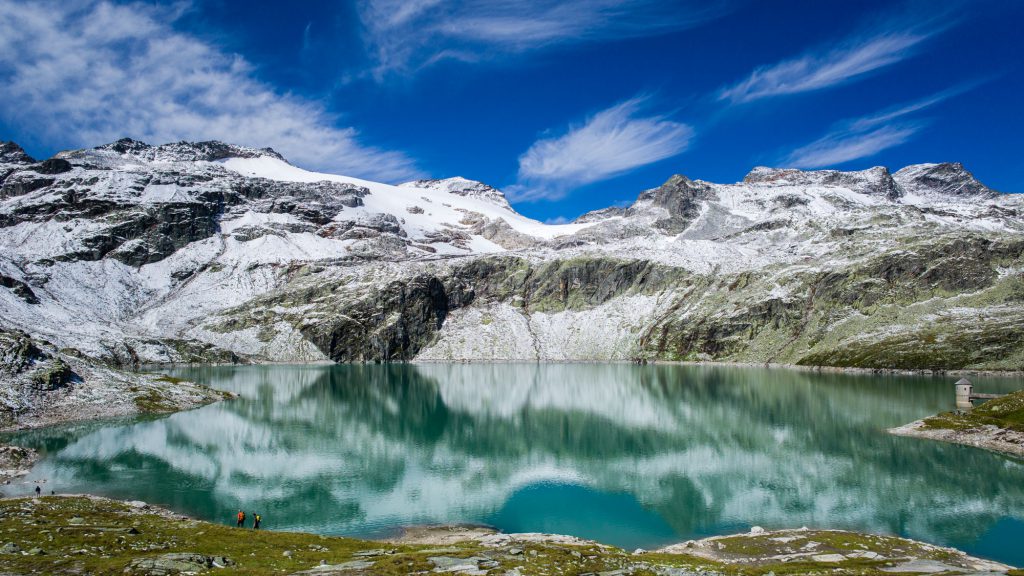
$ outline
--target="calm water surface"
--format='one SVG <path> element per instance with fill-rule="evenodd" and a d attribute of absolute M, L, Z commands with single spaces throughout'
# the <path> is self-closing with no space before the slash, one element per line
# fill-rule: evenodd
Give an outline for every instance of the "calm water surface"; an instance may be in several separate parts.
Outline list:
<path fill-rule="evenodd" d="M 268 528 L 378 537 L 410 523 L 486 523 L 509 532 L 536 531 L 572 534 L 622 546 L 651 548 L 685 539 L 748 529 L 752 526 L 846 528 L 904 535 L 1024 566 L 1024 463 L 975 449 L 891 436 L 884 429 L 953 407 L 952 378 L 818 374 L 782 370 L 613 364 L 439 365 L 409 366 L 264 366 L 188 368 L 175 374 L 240 394 L 240 399 L 157 419 L 71 426 L 22 434 L 8 440 L 44 450 L 46 456 L 30 475 L 61 492 L 87 492 L 157 503 L 200 518 L 229 523 L 238 509 L 261 513 Z M 974 382 L 980 391 L 1008 391 L 1024 387 L 1022 380 L 978 378 Z M 28 493 L 33 484 L 5 486 L 7 493 Z"/>

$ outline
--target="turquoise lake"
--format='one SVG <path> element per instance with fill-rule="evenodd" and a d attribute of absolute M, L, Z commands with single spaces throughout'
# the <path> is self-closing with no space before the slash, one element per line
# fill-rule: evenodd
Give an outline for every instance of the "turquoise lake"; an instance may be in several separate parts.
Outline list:
<path fill-rule="evenodd" d="M 85 492 L 154 503 L 206 520 L 230 523 L 238 509 L 262 514 L 266 528 L 370 537 L 387 535 L 412 524 L 480 523 L 506 531 L 567 533 L 625 547 L 651 548 L 692 538 L 748 530 L 751 526 L 841 528 L 904 535 L 1020 566 L 1024 556 L 1024 462 L 967 447 L 891 436 L 884 430 L 954 406 L 952 377 L 832 374 L 738 367 L 608 364 L 427 364 L 423 365 L 242 366 L 180 368 L 170 373 L 240 394 L 237 399 L 160 418 L 75 425 L 18 434 L 6 440 L 42 450 L 46 455 L 27 478 L 62 493 Z M 1024 388 L 1021 379 L 975 378 L 977 391 L 1003 392 Z M 35 485 L 19 483 L 4 487 L 5 494 L 28 493 Z"/>

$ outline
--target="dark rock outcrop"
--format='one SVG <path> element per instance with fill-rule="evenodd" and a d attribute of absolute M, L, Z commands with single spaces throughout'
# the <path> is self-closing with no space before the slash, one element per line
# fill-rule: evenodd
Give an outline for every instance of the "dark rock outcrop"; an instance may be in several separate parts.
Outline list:
<path fill-rule="evenodd" d="M 23 165 L 36 163 L 36 160 L 27 154 L 21 146 L 11 141 L 0 142 L 0 164 L 21 164 Z"/>
<path fill-rule="evenodd" d="M 152 557 L 137 558 L 131 561 L 124 573 L 151 576 L 173 576 L 185 573 L 190 574 L 216 567 L 223 568 L 234 566 L 235 562 L 222 556 L 209 556 L 197 553 L 181 552 L 174 552 Z"/>
<path fill-rule="evenodd" d="M 166 203 L 147 206 L 144 210 L 127 213 L 123 221 L 108 228 L 103 234 L 90 237 L 85 243 L 94 249 L 89 255 L 97 259 L 107 255 L 132 266 L 140 266 L 162 260 L 189 243 L 211 237 L 219 228 L 220 204 L 215 202 L 198 202 L 194 203 Z"/>
<path fill-rule="evenodd" d="M 71 171 L 73 168 L 72 164 L 66 160 L 59 158 L 50 158 L 34 166 L 30 167 L 30 169 L 38 173 L 52 175 L 60 174 Z"/>
<path fill-rule="evenodd" d="M 29 304 L 38 304 L 39 300 L 28 284 L 12 277 L 0 274 L 0 286 L 8 289 L 14 294 Z"/>
<path fill-rule="evenodd" d="M 536 264 L 514 257 L 492 257 L 472 260 L 444 275 L 420 275 L 395 281 L 354 298 L 345 292 L 344 286 L 314 286 L 299 292 L 282 294 L 260 303 L 262 309 L 293 302 L 315 302 L 318 310 L 337 310 L 318 319 L 308 316 L 294 319 L 298 329 L 327 356 L 336 361 L 385 362 L 410 360 L 423 348 L 432 343 L 450 311 L 479 302 L 513 302 L 526 313 L 589 309 L 628 293 L 652 293 L 677 283 L 686 274 L 679 270 L 640 261 L 625 261 L 608 258 L 585 258 Z M 240 310 L 231 314 L 232 318 L 246 318 L 247 311 Z M 230 330 L 243 327 L 230 321 L 224 328 Z M 253 319 L 260 324 L 269 319 Z"/>
<path fill-rule="evenodd" d="M 636 202 L 624 212 L 625 217 L 640 213 L 643 204 L 648 204 L 667 210 L 668 217 L 657 220 L 653 225 L 663 233 L 669 235 L 678 234 L 686 230 L 690 223 L 700 215 L 702 201 L 715 198 L 715 194 L 711 187 L 705 183 L 691 180 L 685 176 L 674 175 L 660 187 L 642 192 Z"/>
<path fill-rule="evenodd" d="M 386 362 L 411 360 L 424 345 L 430 342 L 435 332 L 441 328 L 450 309 L 469 303 L 462 295 L 448 293 L 443 283 L 437 277 L 419 276 L 406 281 L 392 282 L 359 301 L 346 306 L 341 314 L 322 322 L 307 324 L 301 328 L 302 334 L 334 361 L 363 361 Z"/>
<path fill-rule="evenodd" d="M 0 329 L 0 427 L 7 426 L 17 418 L 19 412 L 29 408 L 49 394 L 63 388 L 80 378 L 52 346 L 34 339 L 26 333 L 14 330 Z"/>
<path fill-rule="evenodd" d="M 26 171 L 10 171 L 2 180 L 4 184 L 0 188 L 0 200 L 13 197 L 25 195 L 53 184 L 56 179 L 39 176 L 37 173 Z"/>
<path fill-rule="evenodd" d="M 96 150 L 108 150 L 119 154 L 131 156 L 148 161 L 154 160 L 187 162 L 192 161 L 215 161 L 233 157 L 248 158 L 263 156 L 270 156 L 281 160 L 285 160 L 280 154 L 269 148 L 258 149 L 228 144 L 218 141 L 190 142 L 184 141 L 154 146 L 128 138 L 123 138 L 113 143 L 97 147 Z"/>

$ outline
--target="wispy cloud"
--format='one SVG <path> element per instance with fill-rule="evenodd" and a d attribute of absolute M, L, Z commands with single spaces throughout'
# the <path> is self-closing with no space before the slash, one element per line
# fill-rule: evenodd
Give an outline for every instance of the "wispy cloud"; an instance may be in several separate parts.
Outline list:
<path fill-rule="evenodd" d="M 838 46 L 810 52 L 798 57 L 755 69 L 745 80 L 719 91 L 719 99 L 735 103 L 744 103 L 764 98 L 818 90 L 854 81 L 872 72 L 899 62 L 913 55 L 921 43 L 948 27 L 930 23 L 904 28 L 892 28 L 848 39 Z"/>
<path fill-rule="evenodd" d="M 119 4 L 97 0 L 6 0 L 0 3 L 0 114 L 6 122 L 37 134 L 40 144 L 93 145 L 127 136 L 158 143 L 179 140 L 219 139 L 235 143 L 272 147 L 302 166 L 385 180 L 400 180 L 420 175 L 412 160 L 405 155 L 365 145 L 353 127 L 337 127 L 340 120 L 320 103 L 277 91 L 254 77 L 252 66 L 242 59 L 198 38 L 175 31 L 169 23 L 180 16 L 180 5 L 174 9 L 141 4 Z"/>
<path fill-rule="evenodd" d="M 596 113 L 583 124 L 571 127 L 564 135 L 537 140 L 519 159 L 518 184 L 505 189 L 512 201 L 554 200 L 564 197 L 572 188 L 613 177 L 642 166 L 674 156 L 686 149 L 693 135 L 691 127 L 660 115 L 640 116 L 647 101 L 646 97 L 636 97 Z"/>
<path fill-rule="evenodd" d="M 978 82 L 959 86 L 911 103 L 890 108 L 871 115 L 841 122 L 830 132 L 818 140 L 794 150 L 784 158 L 783 165 L 801 168 L 815 168 L 838 165 L 857 159 L 866 158 L 907 142 L 928 125 L 928 119 L 913 119 L 907 117 L 975 87 Z"/>
<path fill-rule="evenodd" d="M 365 30 L 365 38 L 372 55 L 374 76 L 379 80 L 394 72 L 409 73 L 442 60 L 458 60 L 472 62 L 549 47 L 555 45 L 654 35 L 694 26 L 725 13 L 728 7 L 727 0 L 704 2 L 689 0 L 666 2 L 655 0 L 539 0 L 532 2 L 509 0 L 369 0 L 361 4 L 360 14 Z"/>
<path fill-rule="evenodd" d="M 785 165 L 800 168 L 817 168 L 837 165 L 854 160 L 872 156 L 882 151 L 905 143 L 927 124 L 922 121 L 916 121 L 893 126 L 885 126 L 861 132 L 841 131 L 832 133 L 806 146 L 794 150 L 787 158 Z"/>
<path fill-rule="evenodd" d="M 558 216 L 554 217 L 545 219 L 544 223 L 550 225 L 561 225 L 570 223 L 572 220 L 564 216 Z"/>

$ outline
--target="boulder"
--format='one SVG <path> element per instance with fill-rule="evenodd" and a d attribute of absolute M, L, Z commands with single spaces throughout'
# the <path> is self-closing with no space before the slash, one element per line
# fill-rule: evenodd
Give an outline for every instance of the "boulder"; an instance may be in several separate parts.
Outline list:
<path fill-rule="evenodd" d="M 221 566 L 235 565 L 233 561 L 223 556 L 211 557 L 196 553 L 183 552 L 181 553 L 169 553 L 154 557 L 146 558 L 139 558 L 131 561 L 124 573 L 152 576 L 171 576 L 183 573 L 203 570 L 213 567 L 215 562 Z"/>
<path fill-rule="evenodd" d="M 22 548 L 17 544 L 13 542 L 9 542 L 0 547 L 0 554 L 17 554 L 21 552 Z"/>

